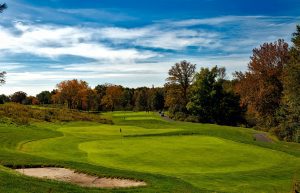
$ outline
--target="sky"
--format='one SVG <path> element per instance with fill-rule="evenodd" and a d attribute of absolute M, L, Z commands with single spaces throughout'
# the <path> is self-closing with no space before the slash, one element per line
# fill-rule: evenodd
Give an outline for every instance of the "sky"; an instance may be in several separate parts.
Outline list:
<path fill-rule="evenodd" d="M 8 95 L 18 91 L 24 91 L 30 95 L 34 95 L 44 90 L 51 90 L 55 88 L 56 84 L 64 80 L 79 79 L 87 81 L 91 87 L 107 83 L 118 84 L 128 87 L 151 86 L 163 86 L 168 75 L 168 69 L 177 62 L 185 60 L 197 65 L 197 72 L 202 67 L 211 67 L 216 65 L 227 69 L 227 76 L 231 79 L 233 71 L 246 71 L 253 49 L 266 42 L 273 42 L 281 38 L 290 43 L 291 36 L 300 22 L 300 0 L 167 0 L 80 0 L 0 0 L 0 3 L 6 3 L 9 8 L 0 15 L 0 71 L 7 71 L 6 84 L 0 87 L 0 94 Z"/>

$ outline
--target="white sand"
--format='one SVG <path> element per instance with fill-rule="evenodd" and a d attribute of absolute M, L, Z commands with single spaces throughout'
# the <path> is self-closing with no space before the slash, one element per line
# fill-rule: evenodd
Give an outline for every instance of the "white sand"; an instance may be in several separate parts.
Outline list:
<path fill-rule="evenodd" d="M 48 167 L 46 168 L 32 168 L 20 169 L 16 169 L 16 171 L 25 175 L 40 178 L 50 179 L 67 182 L 75 184 L 86 187 L 112 188 L 127 187 L 133 187 L 144 186 L 147 184 L 144 182 L 125 179 L 109 178 L 101 178 L 81 173 L 78 173 L 74 171 L 69 169 L 61 168 Z"/>

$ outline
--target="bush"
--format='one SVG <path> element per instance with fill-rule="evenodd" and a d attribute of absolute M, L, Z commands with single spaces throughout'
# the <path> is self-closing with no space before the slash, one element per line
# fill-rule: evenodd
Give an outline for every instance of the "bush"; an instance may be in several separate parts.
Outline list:
<path fill-rule="evenodd" d="M 190 116 L 186 117 L 185 121 L 188 122 L 192 122 L 196 123 L 199 122 L 199 118 L 197 116 L 189 115 Z"/>
<path fill-rule="evenodd" d="M 174 116 L 174 119 L 178 121 L 186 121 L 184 120 L 188 117 L 187 116 L 185 113 L 181 112 L 176 112 Z"/>

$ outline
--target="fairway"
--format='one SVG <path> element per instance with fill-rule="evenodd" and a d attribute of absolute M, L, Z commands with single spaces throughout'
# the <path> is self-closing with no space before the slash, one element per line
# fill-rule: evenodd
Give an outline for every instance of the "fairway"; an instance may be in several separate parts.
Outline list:
<path fill-rule="evenodd" d="M 12 127 L 1 125 L 0 130 L 1 163 L 5 165 L 55 165 L 70 167 L 85 172 L 101 175 L 133 178 L 146 181 L 149 185 L 143 188 L 123 189 L 127 191 L 138 192 L 246 192 L 289 192 L 292 187 L 292 179 L 297 177 L 300 167 L 300 144 L 280 142 L 268 143 L 253 141 L 253 134 L 258 132 L 251 129 L 205 124 L 199 124 L 169 121 L 164 120 L 156 113 L 134 112 L 116 112 L 103 114 L 113 119 L 114 125 L 87 122 L 51 123 L 36 123 L 32 126 Z M 2 167 L 0 178 L 1 192 L 8 189 L 8 185 L 3 182 L 4 174 L 9 175 L 11 179 L 21 181 L 30 179 L 31 182 L 40 182 L 41 180 L 22 176 Z M 95 192 L 100 190 L 80 188 L 69 184 L 70 189 L 64 188 L 64 192 Z M 38 192 L 53 186 L 57 182 L 49 182 L 34 190 L 29 188 L 27 192 Z M 22 189 L 21 184 L 14 188 Z"/>

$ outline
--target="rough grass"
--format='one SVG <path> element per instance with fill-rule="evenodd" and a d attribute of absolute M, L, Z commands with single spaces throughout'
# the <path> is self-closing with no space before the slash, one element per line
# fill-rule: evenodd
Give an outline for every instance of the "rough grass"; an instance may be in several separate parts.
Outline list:
<path fill-rule="evenodd" d="M 248 129 L 207 124 L 200 124 L 177 122 L 169 122 L 162 119 L 155 113 L 133 112 L 115 112 L 102 115 L 114 121 L 114 125 L 101 124 L 93 122 L 81 122 L 53 123 L 37 122 L 28 126 L 19 126 L 0 123 L 0 164 L 12 167 L 41 166 L 39 165 L 68 167 L 94 175 L 131 178 L 145 181 L 150 185 L 142 188 L 118 189 L 111 190 L 103 189 L 86 189 L 65 183 L 31 178 L 20 175 L 4 167 L 0 167 L 0 192 L 73 192 L 221 192 L 289 192 L 292 188 L 292 180 L 299 177 L 300 161 L 300 144 L 279 142 L 269 143 L 258 142 L 253 140 L 253 134 L 258 131 Z"/>
<path fill-rule="evenodd" d="M 0 122 L 5 123 L 15 123 L 19 125 L 27 125 L 34 121 L 43 121 L 52 122 L 61 121 L 65 122 L 76 121 L 90 121 L 102 123 L 112 123 L 111 119 L 104 118 L 99 115 L 92 114 L 84 112 L 80 112 L 76 110 L 71 110 L 64 108 L 50 108 L 31 106 L 27 106 L 15 103 L 6 103 L 4 104 L 0 104 Z"/>

